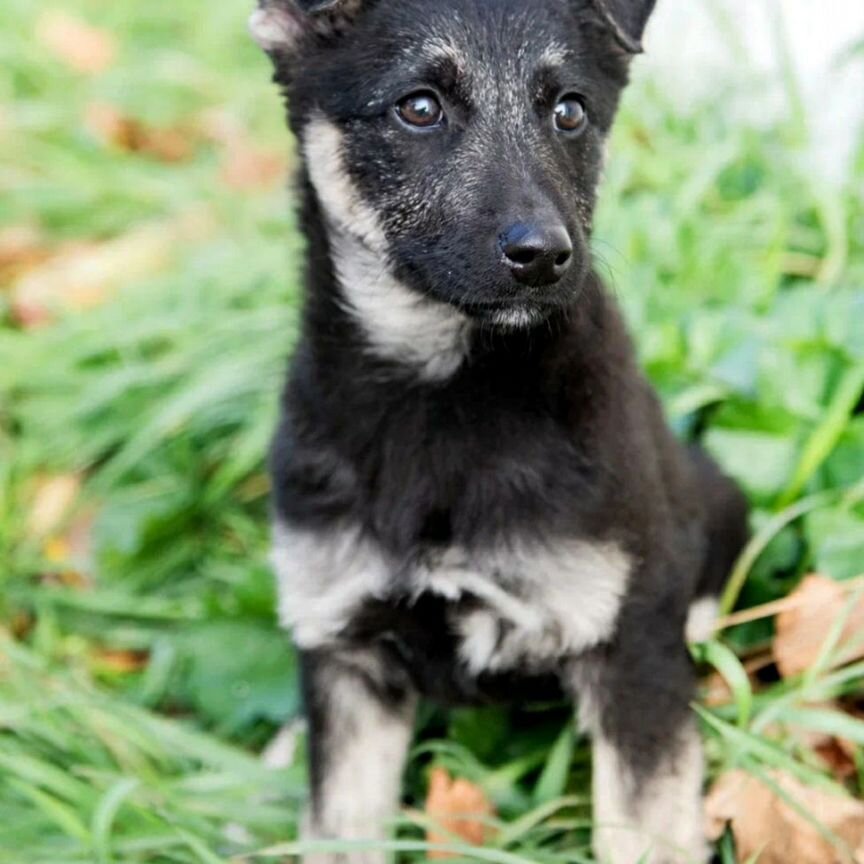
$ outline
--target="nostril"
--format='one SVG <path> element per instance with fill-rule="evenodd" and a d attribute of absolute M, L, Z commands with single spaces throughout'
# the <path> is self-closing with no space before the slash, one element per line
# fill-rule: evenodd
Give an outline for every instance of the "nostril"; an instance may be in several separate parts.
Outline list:
<path fill-rule="evenodd" d="M 518 247 L 505 250 L 505 254 L 510 261 L 516 264 L 523 265 L 528 265 L 535 261 L 538 256 L 538 250 L 525 247 Z"/>
<path fill-rule="evenodd" d="M 555 260 L 555 267 L 562 267 L 566 265 L 569 261 L 571 257 L 571 253 L 568 251 L 564 251 L 559 254 Z"/>

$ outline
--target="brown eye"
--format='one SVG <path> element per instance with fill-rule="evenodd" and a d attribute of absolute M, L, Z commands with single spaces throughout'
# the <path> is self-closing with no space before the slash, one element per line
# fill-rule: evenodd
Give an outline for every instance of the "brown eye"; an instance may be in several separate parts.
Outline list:
<path fill-rule="evenodd" d="M 419 92 L 407 96 L 398 103 L 397 110 L 399 117 L 408 125 L 420 128 L 430 128 L 440 124 L 444 117 L 444 111 L 436 96 L 430 92 Z"/>
<path fill-rule="evenodd" d="M 581 98 L 575 94 L 566 94 L 556 104 L 554 110 L 554 121 L 556 129 L 562 132 L 573 133 L 582 131 L 587 122 L 587 115 Z"/>

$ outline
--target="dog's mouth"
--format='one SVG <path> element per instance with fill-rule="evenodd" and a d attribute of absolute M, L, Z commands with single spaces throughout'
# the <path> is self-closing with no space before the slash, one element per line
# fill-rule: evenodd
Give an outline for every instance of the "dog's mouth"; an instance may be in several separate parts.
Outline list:
<path fill-rule="evenodd" d="M 580 293 L 579 284 L 563 284 L 520 292 L 514 295 L 485 300 L 481 300 L 474 298 L 457 301 L 454 305 L 465 315 L 481 324 L 506 329 L 523 329 L 532 327 L 542 323 L 562 310 L 576 302 Z"/>
<path fill-rule="evenodd" d="M 547 302 L 543 303 L 533 300 L 514 299 L 506 301 L 480 302 L 460 304 L 461 310 L 472 319 L 481 323 L 505 329 L 521 329 L 533 326 L 548 318 L 556 309 L 560 308 L 560 304 Z"/>

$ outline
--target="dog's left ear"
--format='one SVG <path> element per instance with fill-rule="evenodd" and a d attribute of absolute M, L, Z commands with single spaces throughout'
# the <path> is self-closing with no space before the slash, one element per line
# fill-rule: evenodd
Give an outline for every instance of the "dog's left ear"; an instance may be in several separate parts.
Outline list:
<path fill-rule="evenodd" d="M 262 49 L 271 54 L 290 53 L 307 33 L 313 32 L 321 34 L 337 28 L 359 12 L 365 0 L 259 0 L 259 5 L 249 18 L 249 29 L 252 36 Z"/>
<path fill-rule="evenodd" d="M 643 49 L 641 40 L 649 18 L 656 4 L 656 0 L 590 0 L 590 4 L 603 20 L 620 46 L 629 53 L 634 54 L 641 53 Z"/>

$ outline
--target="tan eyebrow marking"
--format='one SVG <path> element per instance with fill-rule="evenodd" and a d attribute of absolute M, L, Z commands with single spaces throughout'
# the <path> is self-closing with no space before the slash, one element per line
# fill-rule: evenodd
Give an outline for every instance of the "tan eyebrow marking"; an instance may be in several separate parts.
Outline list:
<path fill-rule="evenodd" d="M 421 58 L 431 63 L 443 61 L 452 63 L 455 68 L 460 75 L 465 73 L 466 65 L 466 61 L 464 56 L 452 42 L 439 38 L 431 39 L 422 45 L 419 53 Z"/>
<path fill-rule="evenodd" d="M 564 65 L 568 58 L 568 51 L 566 47 L 560 44 L 554 44 L 547 47 L 540 56 L 540 63 L 546 66 L 559 66 Z"/>

